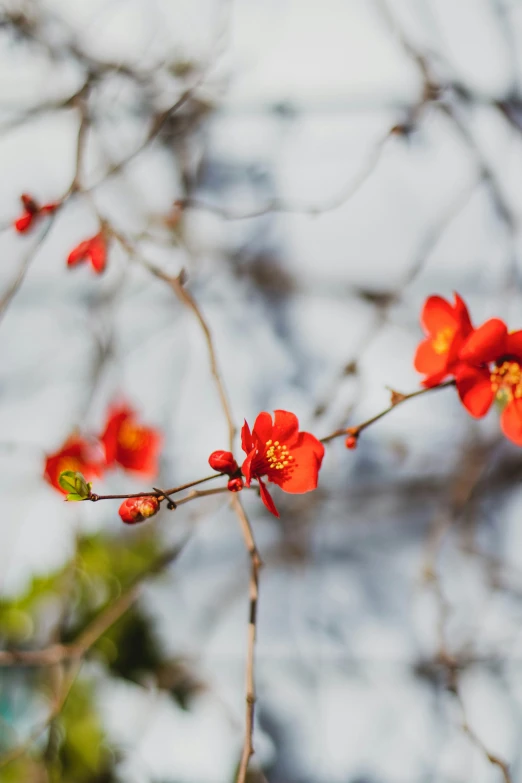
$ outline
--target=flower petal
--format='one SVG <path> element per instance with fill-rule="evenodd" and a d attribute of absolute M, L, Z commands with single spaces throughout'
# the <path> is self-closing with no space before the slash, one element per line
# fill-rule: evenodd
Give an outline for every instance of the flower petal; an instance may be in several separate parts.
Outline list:
<path fill-rule="evenodd" d="M 305 432 L 300 432 L 296 443 L 291 450 L 291 454 L 294 458 L 294 469 L 287 477 L 279 481 L 275 478 L 270 479 L 276 483 L 286 492 L 294 494 L 301 494 L 316 489 L 318 481 L 318 476 L 325 450 L 323 444 L 312 434 Z"/>
<path fill-rule="evenodd" d="M 284 444 L 291 445 L 296 439 L 298 435 L 299 423 L 296 415 L 290 412 L 278 409 L 274 411 L 273 439 L 279 441 Z"/>
<path fill-rule="evenodd" d="M 244 461 L 241 469 L 243 474 L 245 478 L 245 483 L 247 487 L 250 487 L 251 481 L 254 476 L 252 476 L 252 463 L 256 455 L 256 448 L 253 448 L 248 455 Z"/>
<path fill-rule="evenodd" d="M 105 269 L 107 258 L 107 246 L 103 234 L 100 233 L 93 238 L 90 243 L 89 254 L 92 266 L 96 273 L 101 274 Z"/>
<path fill-rule="evenodd" d="M 421 323 L 426 334 L 434 334 L 447 327 L 455 327 L 457 324 L 457 316 L 451 304 L 440 296 L 429 296 L 425 303 L 421 315 Z"/>
<path fill-rule="evenodd" d="M 254 439 L 258 439 L 264 445 L 270 439 L 272 439 L 273 429 L 272 416 L 267 412 L 260 412 L 256 418 L 252 432 Z"/>
<path fill-rule="evenodd" d="M 468 365 L 461 364 L 456 368 L 455 375 L 456 383 L 459 396 L 463 404 L 471 415 L 477 418 L 483 417 L 489 409 L 493 401 L 494 395 L 491 383 L 489 370 L 486 368 L 479 368 Z"/>
<path fill-rule="evenodd" d="M 459 323 L 460 329 L 464 336 L 466 336 L 474 329 L 470 318 L 468 309 L 464 301 L 457 292 L 454 292 L 455 303 L 454 308 L 455 314 Z"/>
<path fill-rule="evenodd" d="M 505 353 L 506 355 L 518 357 L 522 359 L 522 329 L 511 333 L 507 335 L 505 343 Z"/>
<path fill-rule="evenodd" d="M 447 374 L 446 369 L 448 361 L 448 353 L 436 353 L 433 347 L 433 342 L 431 337 L 420 343 L 416 351 L 414 359 L 414 367 L 418 372 L 430 375 L 443 373 L 443 377 Z"/>
<path fill-rule="evenodd" d="M 502 430 L 506 437 L 519 446 L 522 446 L 522 399 L 514 399 L 506 405 L 501 415 L 500 422 Z"/>
<path fill-rule="evenodd" d="M 272 498 L 267 489 L 264 483 L 261 479 L 258 479 L 259 483 L 261 499 L 265 506 L 272 514 L 278 518 L 280 516 L 277 510 Z"/>
<path fill-rule="evenodd" d="M 244 420 L 243 426 L 241 430 L 241 436 L 242 448 L 247 455 L 249 454 L 253 447 L 253 441 L 252 437 L 248 423 Z"/>
<path fill-rule="evenodd" d="M 499 319 L 494 318 L 487 321 L 477 329 L 473 331 L 465 342 L 460 351 L 459 356 L 461 360 L 478 364 L 487 363 L 496 359 L 504 352 L 507 328 L 504 322 Z"/>

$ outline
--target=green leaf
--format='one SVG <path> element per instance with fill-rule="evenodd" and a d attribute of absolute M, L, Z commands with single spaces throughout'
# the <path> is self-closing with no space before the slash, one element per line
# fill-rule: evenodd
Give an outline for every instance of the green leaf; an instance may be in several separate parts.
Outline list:
<path fill-rule="evenodd" d="M 61 473 L 58 480 L 60 486 L 68 495 L 66 499 L 69 500 L 81 500 L 89 497 L 92 485 L 86 481 L 85 477 L 79 472 L 72 471 L 68 470 Z"/>
<path fill-rule="evenodd" d="M 80 495 L 76 493 L 68 493 L 66 496 L 65 500 L 67 501 L 71 501 L 75 502 L 84 500 L 85 498 Z"/>

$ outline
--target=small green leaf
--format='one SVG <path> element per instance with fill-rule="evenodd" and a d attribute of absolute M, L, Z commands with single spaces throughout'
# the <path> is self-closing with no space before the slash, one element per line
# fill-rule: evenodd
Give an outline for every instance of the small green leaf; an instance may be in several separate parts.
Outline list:
<path fill-rule="evenodd" d="M 79 472 L 72 471 L 68 470 L 61 473 L 58 480 L 61 488 L 66 492 L 78 497 L 72 497 L 68 494 L 67 500 L 80 500 L 88 498 L 90 496 L 91 484 L 87 482 L 84 476 Z"/>
<path fill-rule="evenodd" d="M 65 500 L 68 501 L 73 501 L 75 502 L 84 500 L 85 498 L 80 495 L 76 493 L 70 493 L 66 495 Z"/>
<path fill-rule="evenodd" d="M 75 472 L 70 470 L 61 472 L 58 481 L 60 486 L 64 491 L 68 492 L 75 491 Z"/>

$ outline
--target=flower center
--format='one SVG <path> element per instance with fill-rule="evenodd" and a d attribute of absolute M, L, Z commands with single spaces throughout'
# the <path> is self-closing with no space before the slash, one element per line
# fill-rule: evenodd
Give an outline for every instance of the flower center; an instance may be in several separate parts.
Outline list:
<path fill-rule="evenodd" d="M 265 456 L 269 469 L 281 471 L 288 467 L 294 467 L 289 464 L 295 459 L 289 452 L 287 446 L 276 441 L 269 439 L 266 443 L 266 451 Z"/>
<path fill-rule="evenodd" d="M 81 472 L 84 468 L 84 464 L 78 457 L 67 456 L 60 459 L 57 464 L 57 474 L 58 478 L 62 472 L 67 471 Z"/>
<path fill-rule="evenodd" d="M 136 450 L 143 446 L 145 441 L 145 434 L 142 428 L 138 427 L 127 421 L 124 421 L 119 429 L 117 439 L 120 446 L 125 449 Z"/>
<path fill-rule="evenodd" d="M 450 327 L 447 327 L 437 332 L 435 337 L 432 341 L 432 346 L 435 353 L 440 355 L 448 352 L 454 337 L 456 330 Z"/>
<path fill-rule="evenodd" d="M 515 398 L 522 398 L 522 368 L 518 362 L 506 360 L 494 368 L 490 375 L 492 388 L 498 400 L 507 402 L 511 402 Z"/>

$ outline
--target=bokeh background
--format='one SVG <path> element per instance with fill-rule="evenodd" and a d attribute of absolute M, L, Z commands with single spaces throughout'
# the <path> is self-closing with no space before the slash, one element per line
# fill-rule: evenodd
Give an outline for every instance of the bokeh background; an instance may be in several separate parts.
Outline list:
<path fill-rule="evenodd" d="M 389 403 L 389 387 L 407 392 L 419 387 L 411 359 L 421 335 L 418 318 L 425 296 L 460 291 L 477 323 L 496 314 L 521 329 L 522 105 L 522 4 L 517 0 L 127 0 L 3 2 L 0 18 L 0 412 L 0 633 L 2 650 L 39 650 L 75 639 L 92 618 L 139 580 L 141 591 L 130 609 L 88 651 L 79 665 L 3 665 L 0 671 L 0 780 L 4 783 L 223 783 L 234 780 L 243 744 L 249 565 L 237 519 L 226 496 L 202 499 L 129 530 L 120 523 L 116 502 L 70 505 L 42 479 L 45 454 L 55 452 L 72 432 L 99 433 L 111 400 L 124 398 L 165 435 L 158 484 L 172 486 L 208 474 L 208 453 L 227 446 L 227 428 L 210 372 L 206 345 L 193 314 L 120 243 L 112 241 L 107 272 L 99 278 L 86 265 L 69 271 L 64 262 L 73 245 L 96 232 L 100 213 L 138 248 L 140 257 L 171 275 L 185 269 L 189 288 L 209 322 L 236 425 L 274 407 L 295 411 L 303 428 L 321 436 L 377 413 Z M 256 670 L 258 697 L 250 780 L 280 783 L 491 783 L 522 780 L 522 452 L 499 436 L 497 412 L 474 423 L 449 389 L 411 400 L 365 432 L 356 451 L 346 451 L 341 440 L 329 444 L 317 492 L 299 497 L 273 491 L 282 518 L 271 518 L 254 493 L 242 493 L 262 556 Z M 23 236 L 12 230 L 23 191 L 46 203 L 64 195 L 77 171 L 81 188 L 52 220 Z M 116 471 L 94 487 L 98 492 L 136 492 L 147 487 Z M 62 709 L 53 714 L 54 696 L 72 672 L 74 681 Z"/>

